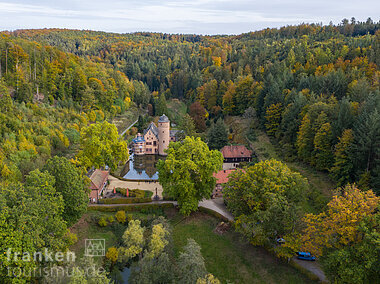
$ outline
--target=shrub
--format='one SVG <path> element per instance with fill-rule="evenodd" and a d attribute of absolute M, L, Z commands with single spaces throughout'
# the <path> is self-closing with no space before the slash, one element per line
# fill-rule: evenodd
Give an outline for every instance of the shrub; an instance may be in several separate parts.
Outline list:
<path fill-rule="evenodd" d="M 115 221 L 114 216 L 108 216 L 107 219 L 108 223 L 110 223 L 110 224 L 114 222 Z"/>
<path fill-rule="evenodd" d="M 131 205 L 124 205 L 105 206 L 97 205 L 89 206 L 88 209 L 89 211 L 110 212 L 114 212 L 119 210 L 123 210 L 127 212 L 139 212 L 143 210 L 144 208 L 144 211 L 148 209 L 155 210 L 161 209 L 172 208 L 174 207 L 174 204 L 170 203 L 165 203 L 163 204 L 151 204 Z"/>
<path fill-rule="evenodd" d="M 124 224 L 126 221 L 126 214 L 124 210 L 122 210 L 118 211 L 115 215 L 115 216 L 118 222 Z"/>
<path fill-rule="evenodd" d="M 111 247 L 107 250 L 106 254 L 106 258 L 112 262 L 112 263 L 116 263 L 116 262 L 118 258 L 118 252 L 117 248 L 113 247 Z"/>
<path fill-rule="evenodd" d="M 133 215 L 132 214 L 128 214 L 127 217 L 127 221 L 129 222 L 133 220 Z"/>
<path fill-rule="evenodd" d="M 98 222 L 98 225 L 102 227 L 106 227 L 108 225 L 106 219 L 103 217 L 101 217 Z"/>

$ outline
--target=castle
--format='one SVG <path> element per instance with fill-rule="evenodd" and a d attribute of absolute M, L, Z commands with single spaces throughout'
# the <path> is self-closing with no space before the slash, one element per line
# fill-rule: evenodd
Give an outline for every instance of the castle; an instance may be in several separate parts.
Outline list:
<path fill-rule="evenodd" d="M 168 155 L 164 152 L 168 147 L 171 141 L 175 142 L 177 130 L 170 130 L 170 122 L 167 116 L 164 114 L 158 119 L 158 127 L 153 122 L 145 129 L 143 134 L 139 133 L 137 135 L 133 140 L 133 148 L 135 155 L 158 154 L 163 156 Z"/>

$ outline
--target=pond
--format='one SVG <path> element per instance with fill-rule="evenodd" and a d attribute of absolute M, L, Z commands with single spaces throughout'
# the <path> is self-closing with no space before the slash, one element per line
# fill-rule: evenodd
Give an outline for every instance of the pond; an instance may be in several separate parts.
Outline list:
<path fill-rule="evenodd" d="M 133 180 L 158 180 L 158 174 L 157 170 L 156 165 L 159 160 L 163 160 L 166 158 L 161 156 L 155 155 L 136 155 L 132 154 L 129 161 L 126 163 L 121 171 L 120 176 L 123 178 Z"/>

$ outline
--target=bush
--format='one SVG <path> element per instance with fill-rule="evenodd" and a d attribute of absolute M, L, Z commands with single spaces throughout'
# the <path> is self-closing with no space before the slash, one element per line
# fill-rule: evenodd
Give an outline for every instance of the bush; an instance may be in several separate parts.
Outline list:
<path fill-rule="evenodd" d="M 114 216 L 108 216 L 107 219 L 108 223 L 110 223 L 110 224 L 114 222 L 115 220 Z"/>
<path fill-rule="evenodd" d="M 115 216 L 118 222 L 124 224 L 126 221 L 126 214 L 124 210 L 122 210 L 118 211 L 115 215 Z"/>
<path fill-rule="evenodd" d="M 101 217 L 98 222 L 98 225 L 102 227 L 106 227 L 108 224 L 105 218 L 103 217 Z"/>
<path fill-rule="evenodd" d="M 107 250 L 106 257 L 106 258 L 112 262 L 112 263 L 116 263 L 116 262 L 118 258 L 118 252 L 117 248 L 113 247 L 111 247 Z"/>
<path fill-rule="evenodd" d="M 163 204 L 151 204 L 131 205 L 125 205 L 105 206 L 97 205 L 89 206 L 88 209 L 89 211 L 110 212 L 114 212 L 119 210 L 123 210 L 126 212 L 139 212 L 143 210 L 146 212 L 146 210 L 156 210 L 170 208 L 174 208 L 174 204 L 170 203 L 165 203 Z"/>
<path fill-rule="evenodd" d="M 132 214 L 128 214 L 127 217 L 127 221 L 129 222 L 133 220 L 133 215 Z"/>

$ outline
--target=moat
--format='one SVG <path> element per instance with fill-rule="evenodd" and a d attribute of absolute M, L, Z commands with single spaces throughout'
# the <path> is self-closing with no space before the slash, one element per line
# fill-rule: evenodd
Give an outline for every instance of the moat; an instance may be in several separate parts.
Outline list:
<path fill-rule="evenodd" d="M 158 174 L 156 166 L 159 160 L 165 160 L 165 157 L 157 155 L 140 155 L 142 156 L 131 154 L 129 161 L 125 164 L 120 173 L 120 177 L 131 180 L 158 180 Z"/>

